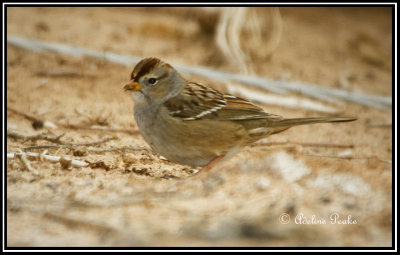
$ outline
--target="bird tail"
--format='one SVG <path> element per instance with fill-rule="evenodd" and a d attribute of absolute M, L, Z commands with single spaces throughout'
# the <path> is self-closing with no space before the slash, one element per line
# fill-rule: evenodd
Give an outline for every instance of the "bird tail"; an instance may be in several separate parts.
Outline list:
<path fill-rule="evenodd" d="M 310 124 L 321 123 L 345 122 L 348 122 L 356 120 L 356 118 L 350 118 L 330 117 L 318 117 L 316 118 L 295 118 L 285 119 L 271 123 L 270 127 L 271 127 L 275 128 L 273 134 L 275 134 L 283 131 L 293 126 Z"/>

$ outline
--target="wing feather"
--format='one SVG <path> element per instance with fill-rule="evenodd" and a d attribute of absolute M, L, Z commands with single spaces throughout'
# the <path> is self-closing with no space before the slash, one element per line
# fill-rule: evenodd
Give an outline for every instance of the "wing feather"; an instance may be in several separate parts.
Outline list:
<path fill-rule="evenodd" d="M 197 83 L 190 82 L 179 95 L 165 102 L 164 104 L 172 116 L 184 120 L 212 119 L 221 120 L 243 120 L 266 119 L 280 119 L 280 116 L 267 113 L 261 108 L 244 99 L 230 95 L 225 95 L 216 90 Z"/>

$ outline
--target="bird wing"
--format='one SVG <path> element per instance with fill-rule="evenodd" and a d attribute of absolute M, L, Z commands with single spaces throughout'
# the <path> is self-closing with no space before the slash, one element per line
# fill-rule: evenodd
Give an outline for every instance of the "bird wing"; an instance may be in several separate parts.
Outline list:
<path fill-rule="evenodd" d="M 244 99 L 235 96 L 222 94 L 222 93 L 216 90 L 198 83 L 189 82 L 189 83 L 180 94 L 175 97 L 168 100 L 164 104 L 172 116 L 187 121 L 203 119 L 228 120 L 243 120 L 266 119 L 281 119 L 282 117 L 264 112 L 263 109 Z"/>

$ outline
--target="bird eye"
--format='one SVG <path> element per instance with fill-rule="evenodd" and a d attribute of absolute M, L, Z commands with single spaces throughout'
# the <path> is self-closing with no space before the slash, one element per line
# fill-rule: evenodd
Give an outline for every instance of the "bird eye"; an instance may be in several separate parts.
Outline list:
<path fill-rule="evenodd" d="M 149 78 L 148 81 L 149 83 L 154 85 L 157 81 L 155 78 Z"/>

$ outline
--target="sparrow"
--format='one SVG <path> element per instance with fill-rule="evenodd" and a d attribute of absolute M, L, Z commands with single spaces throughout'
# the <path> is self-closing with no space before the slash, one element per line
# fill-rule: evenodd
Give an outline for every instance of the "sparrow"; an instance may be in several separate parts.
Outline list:
<path fill-rule="evenodd" d="M 172 162 L 202 168 L 198 173 L 208 171 L 222 159 L 230 158 L 243 148 L 261 139 L 281 132 L 293 126 L 318 123 L 347 122 L 356 120 L 355 118 L 331 117 L 299 118 L 286 118 L 265 112 L 262 108 L 245 99 L 231 95 L 222 93 L 208 86 L 192 81 L 187 80 L 175 69 L 169 64 L 157 58 L 145 58 L 136 65 L 131 73 L 130 80 L 124 87 L 124 91 L 130 91 L 134 102 L 134 115 L 139 131 L 145 140 L 154 151 Z"/>

